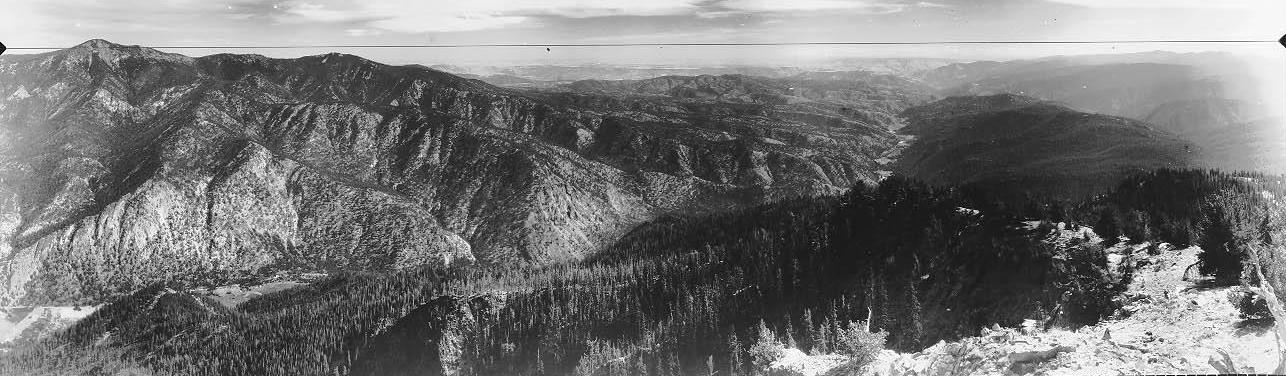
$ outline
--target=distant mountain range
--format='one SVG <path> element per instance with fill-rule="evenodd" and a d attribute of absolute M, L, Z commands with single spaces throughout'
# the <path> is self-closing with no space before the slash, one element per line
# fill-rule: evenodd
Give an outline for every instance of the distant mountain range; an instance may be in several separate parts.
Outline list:
<path fill-rule="evenodd" d="M 882 82 L 890 96 L 862 109 L 725 101 L 715 103 L 628 98 L 618 95 L 522 93 L 416 66 L 388 66 L 350 55 L 332 54 L 289 59 L 223 54 L 194 58 L 94 40 L 66 50 L 0 59 L 0 122 L 3 133 L 3 190 L 5 301 L 86 301 L 134 290 L 148 281 L 179 276 L 225 280 L 278 272 L 393 268 L 474 260 L 484 263 L 546 263 L 580 258 L 647 219 L 666 212 L 718 210 L 799 195 L 835 194 L 858 182 L 879 179 L 878 157 L 898 142 L 890 128 L 900 110 L 928 99 L 907 81 Z"/>
<path fill-rule="evenodd" d="M 882 74 L 909 75 L 959 62 L 959 60 L 934 58 L 847 58 L 806 66 L 782 66 L 778 67 L 746 65 L 708 66 L 650 66 L 646 65 L 628 66 L 605 64 L 494 66 L 469 66 L 442 64 L 429 66 L 430 68 L 472 78 L 478 78 L 505 87 L 511 78 L 520 78 L 535 83 L 566 83 L 584 80 L 631 80 L 646 79 L 669 75 L 676 76 L 722 75 L 732 74 L 756 76 L 771 78 L 783 78 L 803 73 L 823 71 L 838 72 L 857 70 Z"/>
<path fill-rule="evenodd" d="M 1134 54 L 1074 56 L 1000 62 L 986 61 L 951 65 L 923 72 L 916 77 L 924 84 L 938 88 L 940 95 L 988 95 L 1006 93 L 1029 96 L 1057 102 L 1078 110 L 1131 118 L 1151 123 L 1158 129 L 1184 137 L 1206 152 L 1205 161 L 1209 166 L 1226 169 L 1286 172 L 1286 120 L 1279 102 L 1286 97 L 1269 89 L 1274 84 L 1244 61 L 1222 53 L 1187 53 L 1152 52 Z"/>
<path fill-rule="evenodd" d="M 942 341 L 996 341 L 989 327 L 1076 328 L 1136 312 L 1128 288 L 1136 270 L 1182 247 L 1216 283 L 1237 281 L 1248 253 L 1282 238 L 1281 178 L 1264 174 L 1190 170 L 1209 167 L 1270 170 L 1283 162 L 1280 124 L 1249 84 L 1214 55 L 1137 54 L 954 64 L 936 60 L 871 60 L 868 69 L 659 71 L 624 67 L 530 67 L 470 78 L 416 65 L 392 66 L 338 53 L 289 59 L 229 54 L 194 57 L 95 40 L 44 54 L 0 57 L 0 302 L 10 309 L 0 354 L 1 374 L 228 374 L 233 375 L 562 374 L 625 375 L 762 374 L 786 351 L 834 359 L 853 371 L 892 351 L 958 352 Z M 1061 347 L 1033 352 L 1010 346 L 991 357 L 1013 374 L 1058 355 Z M 944 368 L 977 360 L 965 351 Z M 1206 290 L 1207 298 L 1223 302 L 1228 294 Z M 1177 273 L 1192 261 L 1152 272 Z M 1191 285 L 1183 271 L 1172 287 Z"/>
<path fill-rule="evenodd" d="M 131 291 L 156 279 L 227 281 L 278 274 L 346 270 L 386 270 L 466 262 L 539 265 L 583 259 L 644 221 L 666 214 L 716 212 L 790 198 L 838 194 L 861 182 L 871 183 L 896 173 L 943 185 L 979 183 L 1057 197 L 1080 197 L 1102 191 L 1127 174 L 1158 168 L 1270 165 L 1275 144 L 1260 135 L 1278 128 L 1243 100 L 1223 97 L 1219 84 L 1187 66 L 1149 63 L 1097 64 L 1064 59 L 945 65 L 948 61 L 885 61 L 906 70 L 778 72 L 766 77 L 741 74 L 666 76 L 629 80 L 580 80 L 520 90 L 495 86 L 420 66 L 388 66 L 343 53 L 288 59 L 222 54 L 196 58 L 93 40 L 63 51 L 0 58 L 0 253 L 7 282 L 0 291 L 2 302 L 87 302 Z M 577 74 L 577 79 L 603 73 L 596 67 Z M 1001 95 L 940 97 L 1015 91 Z M 625 69 L 625 75 L 657 73 Z"/>
<path fill-rule="evenodd" d="M 609 65 L 497 67 L 442 67 L 451 72 L 476 72 L 467 76 L 501 86 L 532 90 L 563 91 L 590 91 L 655 95 L 661 76 L 673 78 L 732 75 L 780 82 L 791 81 L 866 82 L 861 76 L 899 77 L 920 86 L 919 91 L 937 98 L 966 95 L 1016 94 L 1060 103 L 1072 109 L 1134 119 L 1151 123 L 1159 130 L 1180 135 L 1204 151 L 1205 165 L 1231 170 L 1286 171 L 1286 124 L 1286 113 L 1274 104 L 1286 99 L 1286 93 L 1273 93 L 1260 71 L 1263 67 L 1224 53 L 1178 53 L 1158 51 L 1144 53 L 1059 56 L 1023 60 L 958 62 L 945 59 L 859 59 L 831 64 L 826 68 L 765 68 L 743 67 L 691 68 L 622 67 Z M 770 86 L 767 97 L 789 100 L 793 93 Z M 698 89 L 676 95 L 704 95 Z"/>
<path fill-rule="evenodd" d="M 1181 169 L 1198 166 L 1201 151 L 1192 144 L 1172 134 L 1155 129 L 1147 123 L 1125 118 L 1079 112 L 1057 104 L 1010 94 L 1000 94 L 986 97 L 953 97 L 905 111 L 909 124 L 902 132 L 915 137 L 894 164 L 894 171 L 930 183 L 949 186 L 980 185 L 1003 194 L 1041 193 L 1061 197 L 1082 198 L 1111 189 L 1121 180 L 1129 176 L 1158 169 Z"/>

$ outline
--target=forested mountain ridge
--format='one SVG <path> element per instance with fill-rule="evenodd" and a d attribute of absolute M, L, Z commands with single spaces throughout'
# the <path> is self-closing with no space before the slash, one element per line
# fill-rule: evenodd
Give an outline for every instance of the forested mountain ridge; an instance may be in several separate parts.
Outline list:
<path fill-rule="evenodd" d="M 975 336 L 984 326 L 1016 327 L 1029 320 L 1045 327 L 1073 328 L 1131 312 L 1119 308 L 1139 297 L 1119 297 L 1143 260 L 1107 249 L 1125 234 L 1131 243 L 1176 241 L 1175 246 L 1229 244 L 1229 250 L 1280 246 L 1265 240 L 1286 232 L 1280 209 L 1281 177 L 1189 171 L 1164 171 L 1136 176 L 1105 195 L 1075 205 L 1051 200 L 1013 208 L 986 189 L 940 189 L 897 177 L 873 187 L 859 186 L 841 197 L 792 200 L 720 214 L 666 217 L 639 228 L 598 256 L 578 263 L 530 269 L 411 269 L 396 273 L 346 273 L 303 287 L 269 294 L 227 309 L 179 286 L 156 286 L 101 309 L 68 331 L 0 358 L 0 366 L 21 370 L 125 369 L 135 367 L 185 374 L 506 374 L 682 375 L 720 373 L 746 374 L 763 371 L 766 341 L 819 354 L 851 352 L 851 322 L 869 320 L 870 330 L 888 332 L 888 348 L 914 352 L 940 341 Z M 1155 217 L 1183 225 L 1185 241 L 1168 227 L 1153 227 Z M 1146 251 L 1161 259 L 1177 248 L 1152 246 Z M 1229 261 L 1225 253 L 1205 251 L 1202 258 Z M 1050 235 L 1079 227 L 1074 236 Z M 1280 269 L 1268 269 L 1270 278 L 1281 278 Z"/>
<path fill-rule="evenodd" d="M 1153 125 L 1124 118 L 1079 112 L 1059 104 L 1011 94 L 951 97 L 929 104 L 908 109 L 903 114 L 909 124 L 898 132 L 915 137 L 891 166 L 892 171 L 931 183 L 949 186 L 975 184 L 1017 196 L 1028 195 L 1083 199 L 1109 190 L 1126 177 L 1159 169 L 1188 168 L 1202 166 L 1204 150 L 1172 134 L 1155 129 Z"/>
<path fill-rule="evenodd" d="M 439 64 L 428 67 L 466 77 L 475 78 L 503 87 L 546 88 L 586 80 L 642 80 L 664 76 L 741 75 L 775 78 L 784 78 L 821 71 L 832 72 L 861 71 L 892 75 L 909 75 L 948 65 L 960 61 L 953 59 L 923 58 L 847 58 L 812 67 L 792 66 L 788 67 L 753 65 L 684 66 L 656 65 L 579 64 L 571 65 L 512 65 L 504 66 Z"/>
<path fill-rule="evenodd" d="M 662 219 L 639 229 L 591 261 L 541 269 L 443 272 L 420 268 L 389 275 L 343 275 L 306 287 L 256 298 L 225 314 L 198 308 L 201 297 L 159 287 L 104 308 L 52 341 L 15 356 L 49 356 L 67 351 L 122 351 L 123 359 L 152 359 L 145 366 L 175 372 L 198 368 L 212 374 L 289 374 L 296 373 L 409 374 L 453 370 L 450 374 L 565 374 L 606 367 L 608 374 L 693 374 L 715 369 L 749 373 L 756 365 L 749 353 L 759 320 L 817 352 L 840 348 L 841 329 L 850 321 L 872 319 L 872 328 L 889 331 L 891 348 L 919 349 L 940 339 L 959 338 L 993 322 L 1012 326 L 1033 315 L 1065 325 L 1093 322 L 1112 310 L 1107 299 L 1125 274 L 1108 272 L 1105 256 L 1090 242 L 1067 247 L 1044 242 L 1042 233 L 1004 213 L 987 210 L 977 213 L 961 207 L 985 205 L 962 192 L 934 188 L 894 177 L 875 187 L 860 186 L 841 198 L 799 199 L 723 214 Z M 172 301 L 199 319 L 171 321 L 154 331 L 123 331 L 152 308 L 132 302 Z M 184 359 L 145 356 L 163 353 L 186 354 Z M 978 287 L 963 292 L 961 284 Z"/>
<path fill-rule="evenodd" d="M 895 129 L 904 125 L 896 114 L 901 109 L 925 103 L 933 99 L 930 87 L 898 76 L 861 71 L 845 72 L 808 72 L 786 77 L 772 78 L 742 75 L 665 76 L 638 80 L 583 80 L 551 89 L 588 95 L 607 95 L 629 99 L 687 103 L 724 103 L 764 105 L 766 110 L 790 118 L 820 117 L 833 123 L 855 123 L 855 127 L 876 127 L 882 129 Z"/>
<path fill-rule="evenodd" d="M 1166 102 L 1148 115 L 1161 125 L 1079 110 L 1075 105 L 1013 94 L 936 98 L 925 81 L 868 72 L 814 72 L 776 78 L 736 75 L 670 76 L 632 81 L 581 81 L 555 89 L 511 90 L 417 66 L 388 66 L 341 53 L 286 59 L 224 54 L 196 58 L 94 40 L 68 50 L 0 59 L 0 284 L 0 303 L 106 303 L 65 331 L 38 332 L 0 348 L 0 374 L 391 375 L 668 375 L 761 374 L 787 349 L 842 360 L 844 372 L 858 372 L 880 348 L 912 353 L 995 326 L 1073 329 L 1128 314 L 1139 297 L 1124 295 L 1138 268 L 1181 247 L 1200 283 L 1258 289 L 1232 304 L 1250 307 L 1286 281 L 1276 258 L 1284 232 L 1282 176 L 1195 170 L 1209 160 L 1205 149 L 1159 128 L 1205 129 L 1190 119 L 1227 125 L 1247 119 L 1235 101 Z M 1053 62 L 969 66 L 992 74 L 1011 73 L 1036 80 Z M 232 290 L 265 291 L 236 298 L 221 295 Z"/>
<path fill-rule="evenodd" d="M 80 302 L 131 291 L 151 281 L 176 278 L 234 278 L 286 270 L 386 269 L 473 259 L 483 263 L 552 262 L 582 258 L 649 217 L 675 210 L 720 210 L 792 196 L 837 193 L 857 182 L 878 179 L 878 155 L 897 141 L 889 131 L 840 116 L 811 116 L 806 111 L 783 117 L 754 105 L 692 105 L 680 111 L 607 107 L 559 97 L 525 94 L 419 67 L 387 66 L 350 55 L 333 54 L 286 59 L 224 54 L 194 58 L 95 40 L 63 51 L 0 58 L 0 119 L 3 147 L 5 300 Z"/>
<path fill-rule="evenodd" d="M 1157 129 L 1181 136 L 1206 151 L 1205 166 L 1229 170 L 1245 170 L 1278 173 L 1286 172 L 1286 132 L 1280 131 L 1286 124 L 1286 114 L 1279 105 L 1286 97 L 1276 86 L 1281 82 L 1267 72 L 1277 72 L 1278 67 L 1224 53 L 1174 53 L 1156 52 L 1114 55 L 1061 56 L 1026 60 L 1002 61 L 984 61 L 954 64 L 923 72 L 916 77 L 921 83 L 934 87 L 941 96 L 1013 94 L 1028 96 L 1061 103 L 1076 110 L 1129 118 L 1154 124 Z"/>

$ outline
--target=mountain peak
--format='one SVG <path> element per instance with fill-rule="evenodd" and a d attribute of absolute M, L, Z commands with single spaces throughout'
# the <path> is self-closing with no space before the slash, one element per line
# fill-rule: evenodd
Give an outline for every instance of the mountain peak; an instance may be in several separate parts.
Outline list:
<path fill-rule="evenodd" d="M 74 48 L 102 49 L 107 48 L 119 48 L 124 46 L 102 39 L 91 39 L 77 45 Z"/>
<path fill-rule="evenodd" d="M 116 60 L 121 58 L 130 57 L 153 59 L 159 61 L 168 61 L 185 63 L 190 62 L 192 58 L 179 54 L 163 52 L 158 50 L 137 45 L 124 45 L 115 43 L 102 39 L 97 39 L 88 40 L 73 47 L 66 49 L 56 53 L 90 54 L 94 54 L 109 60 Z"/>
<path fill-rule="evenodd" d="M 339 63 L 352 64 L 371 64 L 384 65 L 377 62 L 369 60 L 360 56 L 336 52 L 330 52 L 328 53 L 301 57 L 300 60 L 316 64 L 335 64 Z"/>

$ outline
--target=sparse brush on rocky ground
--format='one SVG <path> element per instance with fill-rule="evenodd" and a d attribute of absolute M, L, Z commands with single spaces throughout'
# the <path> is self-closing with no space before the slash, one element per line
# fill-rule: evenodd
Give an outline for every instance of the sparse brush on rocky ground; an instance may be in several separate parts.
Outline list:
<path fill-rule="evenodd" d="M 1055 202 L 1035 202 L 1024 215 L 976 190 L 938 188 L 894 176 L 875 186 L 861 186 L 840 197 L 801 198 L 728 213 L 666 217 L 641 226 L 589 261 L 548 267 L 412 269 L 391 273 L 336 273 L 318 281 L 238 301 L 208 298 L 209 290 L 178 287 L 150 296 L 144 291 L 103 307 L 64 336 L 55 336 L 36 348 L 0 355 L 0 370 L 48 370 L 48 363 L 116 347 L 129 365 L 182 374 L 296 375 L 301 374 L 390 375 L 429 373 L 535 375 L 587 373 L 598 376 L 774 373 L 788 375 L 862 372 L 881 375 L 1114 373 L 1118 369 L 1142 373 L 1214 372 L 1220 369 L 1268 371 L 1276 364 L 1272 325 L 1243 318 L 1227 297 L 1236 286 L 1213 283 L 1196 266 L 1205 252 L 1189 245 L 1241 239 L 1261 218 L 1234 210 L 1248 201 L 1214 200 L 1202 208 L 1223 208 L 1218 217 L 1187 213 L 1184 226 L 1148 228 L 1151 219 L 1174 215 L 1145 200 L 1163 194 L 1137 188 L 1191 187 L 1184 179 L 1227 184 L 1228 177 L 1195 172 L 1150 175 L 1142 184 L 1123 186 L 1115 203 L 1101 200 L 1071 210 Z M 1169 247 L 1145 235 L 1169 232 L 1206 240 Z M 1085 226 L 1091 223 L 1125 234 L 1109 241 Z M 1227 234 L 1209 222 L 1241 219 Z M 1136 206 L 1150 210 L 1146 216 L 1133 214 Z M 1260 192 L 1238 188 L 1243 198 Z"/>
<path fill-rule="evenodd" d="M 787 376 L 803 374 L 808 375 L 817 375 L 821 374 L 837 376 L 861 374 L 869 365 L 877 360 L 884 348 L 888 333 L 882 330 L 871 332 L 868 322 L 848 322 L 837 334 L 836 352 L 830 353 L 809 355 L 795 348 L 786 348 L 770 334 L 761 336 L 759 341 L 750 350 L 756 361 L 756 365 L 769 374 Z"/>
<path fill-rule="evenodd" d="M 1240 286 L 1229 291 L 1228 296 L 1229 301 L 1240 313 L 1241 318 L 1249 320 L 1274 320 L 1272 316 L 1267 303 L 1265 299 L 1257 294 L 1243 287 Z"/>
<path fill-rule="evenodd" d="M 1252 293 L 1238 286 L 1210 287 L 1199 281 L 1184 280 L 1184 270 L 1197 260 L 1198 248 L 1167 250 L 1153 257 L 1147 254 L 1156 247 L 1119 245 L 1110 251 L 1133 253 L 1144 266 L 1123 296 L 1127 304 L 1112 318 L 1098 324 L 1075 329 L 1059 328 L 1046 329 L 1043 323 L 1031 319 L 1019 328 L 992 327 L 983 329 L 979 335 L 948 342 L 944 341 L 921 351 L 906 353 L 882 350 L 872 362 L 858 372 L 846 367 L 849 357 L 837 360 L 823 354 L 774 364 L 769 373 L 777 375 L 859 375 L 908 376 L 994 374 L 1021 375 L 1035 374 L 1050 375 L 1111 374 L 1254 373 L 1271 372 L 1277 365 L 1277 347 L 1272 329 L 1271 317 Z"/>

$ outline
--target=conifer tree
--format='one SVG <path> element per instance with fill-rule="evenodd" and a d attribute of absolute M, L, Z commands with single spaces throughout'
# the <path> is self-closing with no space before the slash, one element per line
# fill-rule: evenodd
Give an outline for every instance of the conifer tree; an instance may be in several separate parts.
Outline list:
<path fill-rule="evenodd" d="M 818 342 L 816 328 L 813 322 L 812 315 L 812 309 L 806 308 L 804 311 L 802 319 L 802 323 L 804 327 L 805 338 L 802 344 L 804 348 L 811 352 L 815 352 Z"/>
<path fill-rule="evenodd" d="M 1119 240 L 1121 233 L 1119 221 L 1111 209 L 1104 208 L 1100 212 L 1098 221 L 1095 223 L 1094 230 L 1103 240 L 1105 244 L 1112 245 L 1116 244 Z"/>
<path fill-rule="evenodd" d="M 791 319 L 791 315 L 787 312 L 784 317 L 784 345 L 789 348 L 799 348 L 794 338 L 794 331 L 793 324 Z"/>
<path fill-rule="evenodd" d="M 736 331 L 729 327 L 729 335 L 727 343 L 727 350 L 729 354 L 728 370 L 730 375 L 734 375 L 738 374 L 743 364 L 741 346 L 736 335 Z"/>

